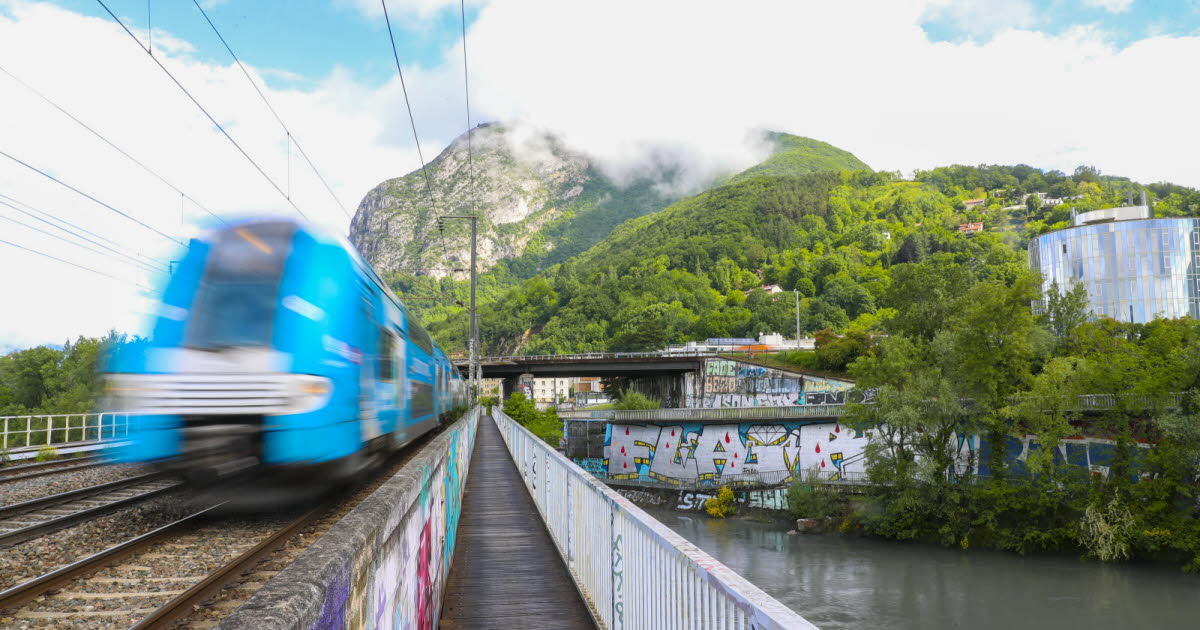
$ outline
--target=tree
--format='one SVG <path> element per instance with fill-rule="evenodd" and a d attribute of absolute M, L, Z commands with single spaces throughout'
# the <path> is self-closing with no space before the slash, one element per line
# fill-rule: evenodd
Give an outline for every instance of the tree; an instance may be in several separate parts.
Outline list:
<path fill-rule="evenodd" d="M 1059 353 L 1064 353 L 1072 349 L 1077 349 L 1077 343 L 1073 337 L 1077 328 L 1088 320 L 1091 314 L 1086 287 L 1080 283 L 1073 284 L 1068 291 L 1063 292 L 1055 280 L 1045 292 L 1046 307 L 1041 316 L 1042 322 L 1055 337 Z"/>

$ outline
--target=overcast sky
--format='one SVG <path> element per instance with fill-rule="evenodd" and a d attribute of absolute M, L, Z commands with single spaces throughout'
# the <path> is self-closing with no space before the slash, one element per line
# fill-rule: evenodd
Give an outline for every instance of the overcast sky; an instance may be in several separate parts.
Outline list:
<path fill-rule="evenodd" d="M 617 176 L 635 172 L 656 156 L 679 160 L 697 181 L 712 173 L 746 166 L 756 158 L 753 131 L 768 128 L 819 138 L 851 151 L 875 168 L 904 171 L 954 163 L 1024 163 L 1067 171 L 1082 163 L 1147 182 L 1165 180 L 1199 187 L 1200 2 L 1135 0 L 929 0 L 730 2 L 498 0 L 466 3 L 473 121 L 512 120 L 557 133 Z M 104 0 L 139 40 L 135 42 L 95 0 L 0 1 L 0 151 L 56 177 L 112 207 L 97 204 L 0 154 L 0 255 L 0 349 L 63 341 L 76 335 L 139 330 L 163 279 L 129 259 L 175 260 L 184 241 L 220 216 L 300 212 L 341 234 L 362 195 L 381 181 L 419 167 L 380 4 L 371 0 L 204 0 L 200 2 L 334 192 L 325 189 L 190 1 L 140 0 Z M 424 155 L 429 160 L 465 127 L 459 4 L 444 0 L 391 0 L 388 5 Z M 92 232 L 90 252 L 11 221 L 58 233 L 39 210 Z M 260 173 L 193 104 L 143 49 L 146 45 L 265 172 Z M 157 173 L 161 182 L 12 78 L 25 82 Z M 61 258 L 53 261 L 16 245 Z"/>

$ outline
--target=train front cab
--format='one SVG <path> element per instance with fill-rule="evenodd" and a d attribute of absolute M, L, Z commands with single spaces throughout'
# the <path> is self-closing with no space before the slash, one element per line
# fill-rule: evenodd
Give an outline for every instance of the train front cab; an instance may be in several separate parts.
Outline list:
<path fill-rule="evenodd" d="M 372 353 L 360 307 L 363 288 L 347 251 L 335 242 L 325 241 L 289 221 L 236 224 L 205 241 L 193 241 L 165 290 L 149 341 L 130 345 L 115 352 L 107 367 L 108 408 L 134 414 L 134 430 L 116 456 L 123 462 L 149 462 L 200 482 L 259 470 L 331 479 L 351 476 L 364 465 L 363 430 L 358 421 L 366 360 Z"/>

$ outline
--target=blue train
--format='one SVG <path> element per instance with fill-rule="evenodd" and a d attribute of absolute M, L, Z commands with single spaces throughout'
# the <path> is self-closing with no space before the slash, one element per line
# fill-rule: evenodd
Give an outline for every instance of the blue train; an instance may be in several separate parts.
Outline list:
<path fill-rule="evenodd" d="M 466 384 L 450 360 L 350 244 L 291 221 L 261 220 L 237 223 L 192 241 L 166 286 L 149 340 L 119 348 L 109 358 L 105 382 L 108 409 L 130 413 L 135 418 L 128 445 L 119 449 L 119 461 L 151 463 L 200 483 L 255 473 L 288 479 L 336 481 L 350 478 L 432 429 L 455 408 L 466 405 Z"/>

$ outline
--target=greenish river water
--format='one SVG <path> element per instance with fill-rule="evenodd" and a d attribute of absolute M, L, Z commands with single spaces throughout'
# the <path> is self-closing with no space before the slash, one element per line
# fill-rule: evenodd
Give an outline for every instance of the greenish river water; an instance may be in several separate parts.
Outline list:
<path fill-rule="evenodd" d="M 653 516 L 824 630 L 877 628 L 884 629 L 970 630 L 1015 629 L 1095 630 L 1113 628 L 1200 629 L 1200 575 L 1188 575 L 1170 567 L 1090 564 L 1068 556 L 1029 556 L 976 550 L 964 551 L 925 545 L 829 535 L 789 535 L 779 526 L 739 520 L 719 520 L 692 513 L 667 510 L 648 510 Z"/>

